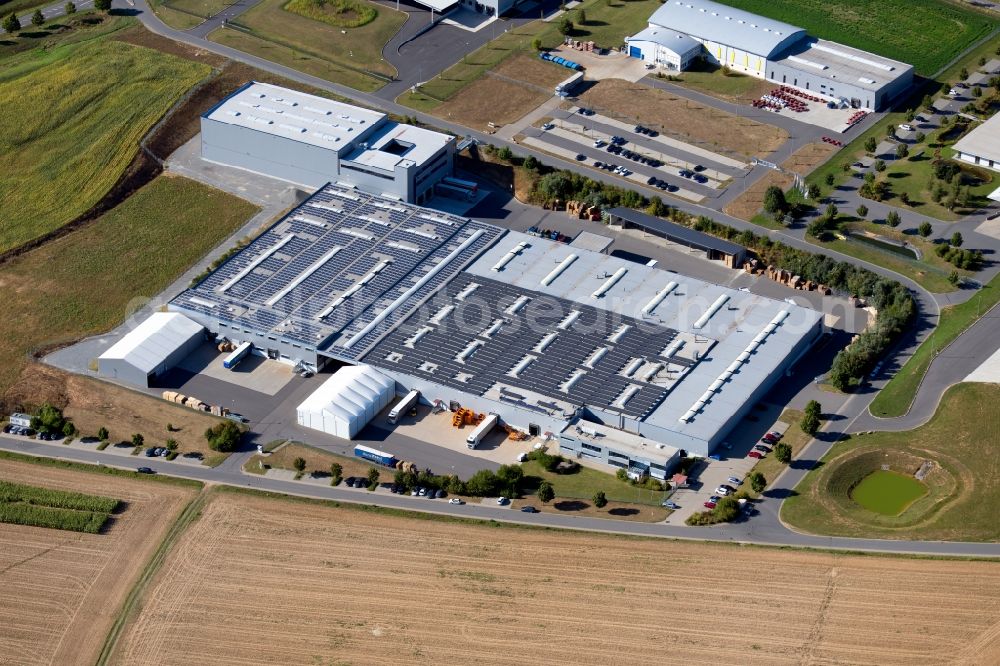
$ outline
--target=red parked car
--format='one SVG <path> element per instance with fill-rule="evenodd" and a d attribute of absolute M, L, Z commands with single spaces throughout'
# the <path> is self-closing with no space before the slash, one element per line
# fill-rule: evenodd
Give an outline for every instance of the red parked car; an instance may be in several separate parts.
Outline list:
<path fill-rule="evenodd" d="M 751 451 L 746 455 L 749 457 L 757 459 L 760 459 L 764 456 L 758 451 Z"/>
<path fill-rule="evenodd" d="M 704 507 L 708 509 L 714 509 L 716 506 L 716 502 L 707 501 L 705 502 L 704 503 Z"/>
<path fill-rule="evenodd" d="M 762 441 L 772 445 L 777 443 L 780 440 L 772 433 L 767 433 L 762 437 Z"/>

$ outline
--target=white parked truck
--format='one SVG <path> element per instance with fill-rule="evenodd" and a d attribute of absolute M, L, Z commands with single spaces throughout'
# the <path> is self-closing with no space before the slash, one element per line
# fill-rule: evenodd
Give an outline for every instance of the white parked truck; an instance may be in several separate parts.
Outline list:
<path fill-rule="evenodd" d="M 420 394 L 418 390 L 410 390 L 404 397 L 399 400 L 389 413 L 388 419 L 391 424 L 397 424 L 400 418 L 409 412 L 410 409 L 416 404 Z"/>
<path fill-rule="evenodd" d="M 489 413 L 484 419 L 473 431 L 467 438 L 467 447 L 474 450 L 478 445 L 493 428 L 497 425 L 499 418 L 497 414 Z"/>

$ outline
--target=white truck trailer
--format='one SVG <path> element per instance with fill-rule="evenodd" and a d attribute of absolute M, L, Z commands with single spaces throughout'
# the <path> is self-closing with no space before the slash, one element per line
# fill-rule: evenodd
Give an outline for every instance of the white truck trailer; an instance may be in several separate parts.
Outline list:
<path fill-rule="evenodd" d="M 497 425 L 499 418 L 497 414 L 489 413 L 484 419 L 473 431 L 467 438 L 467 447 L 474 450 L 491 430 Z"/>
<path fill-rule="evenodd" d="M 388 419 L 391 424 L 397 424 L 400 418 L 409 412 L 409 411 L 418 401 L 420 393 L 416 390 L 411 390 L 402 398 L 395 405 L 389 412 Z"/>

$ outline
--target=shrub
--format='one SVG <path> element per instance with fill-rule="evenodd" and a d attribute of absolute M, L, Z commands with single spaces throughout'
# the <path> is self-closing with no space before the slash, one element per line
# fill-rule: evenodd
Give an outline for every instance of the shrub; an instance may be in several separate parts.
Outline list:
<path fill-rule="evenodd" d="M 766 480 L 763 474 L 758 471 L 754 471 L 748 476 L 748 480 L 753 491 L 759 493 L 765 489 L 766 485 Z"/>
<path fill-rule="evenodd" d="M 920 236 L 926 238 L 930 236 L 932 232 L 932 225 L 927 221 L 923 221 L 918 228 L 918 232 Z"/>
<path fill-rule="evenodd" d="M 955 231 L 950 238 L 949 243 L 952 247 L 958 248 L 962 245 L 964 241 L 963 237 L 961 233 L 957 231 Z"/>
<path fill-rule="evenodd" d="M 166 448 L 170 451 L 174 451 L 178 448 L 178 444 L 176 440 L 172 438 L 168 438 L 166 441 Z"/>
<path fill-rule="evenodd" d="M 211 449 L 215 451 L 224 452 L 231 452 L 236 449 L 243 434 L 240 428 L 233 421 L 225 420 L 206 430 L 205 437 Z"/>
<path fill-rule="evenodd" d="M 37 27 L 41 26 L 45 23 L 45 19 L 40 9 L 36 9 L 33 14 L 31 18 L 31 24 Z"/>
<path fill-rule="evenodd" d="M 775 447 L 773 453 L 774 456 L 780 463 L 787 464 L 791 461 L 792 450 L 790 445 L 780 441 Z"/>
<path fill-rule="evenodd" d="M 562 35 L 566 36 L 572 34 L 574 30 L 574 26 L 572 21 L 566 16 L 563 16 L 558 23 L 558 30 Z"/>
<path fill-rule="evenodd" d="M 70 15 L 76 13 L 76 5 L 71 1 L 66 3 L 64 6 L 64 10 L 65 14 Z"/>
<path fill-rule="evenodd" d="M 369 469 L 367 476 L 368 484 L 367 489 L 370 491 L 374 491 L 378 486 L 380 475 L 380 471 L 376 468 L 373 467 Z"/>
<path fill-rule="evenodd" d="M 305 459 L 301 457 L 296 457 L 293 462 L 293 467 L 297 472 L 302 473 L 306 467 L 306 463 Z"/>
<path fill-rule="evenodd" d="M 685 522 L 689 525 L 710 525 L 725 522 L 730 522 L 734 520 L 739 516 L 740 510 L 740 506 L 735 497 L 728 496 L 720 499 L 713 510 L 692 514 Z"/>
<path fill-rule="evenodd" d="M 97 434 L 98 440 L 105 441 L 109 440 L 109 432 L 106 427 L 101 426 L 99 429 Z"/>
<path fill-rule="evenodd" d="M 863 203 L 857 207 L 856 212 L 859 217 L 863 218 L 867 217 L 869 211 L 867 207 Z"/>
<path fill-rule="evenodd" d="M 137 448 L 144 446 L 144 437 L 141 433 L 136 433 L 132 435 L 131 441 L 133 446 Z"/>
<path fill-rule="evenodd" d="M 544 503 L 550 502 L 555 496 L 554 489 L 551 483 L 547 481 L 543 481 L 540 485 L 537 494 L 538 499 Z"/>
<path fill-rule="evenodd" d="M 100 11 L 108 12 L 111 8 L 111 0 L 94 0 L 94 8 Z"/>
<path fill-rule="evenodd" d="M 595 506 L 600 509 L 606 506 L 608 502 L 604 491 L 597 491 L 593 497 L 593 502 Z"/>
<path fill-rule="evenodd" d="M 886 222 L 889 226 L 894 228 L 899 226 L 901 219 L 899 215 L 896 211 L 890 211 L 887 215 Z"/>

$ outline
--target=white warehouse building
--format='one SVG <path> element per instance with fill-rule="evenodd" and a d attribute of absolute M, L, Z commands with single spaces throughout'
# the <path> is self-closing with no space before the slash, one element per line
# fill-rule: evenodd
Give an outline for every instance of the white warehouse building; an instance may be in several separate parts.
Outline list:
<path fill-rule="evenodd" d="M 353 439 L 378 413 L 392 402 L 396 394 L 395 381 L 368 365 L 343 366 L 297 407 L 297 421 L 299 425 L 345 439 Z"/>
<path fill-rule="evenodd" d="M 1000 113 L 992 117 L 971 131 L 954 144 L 955 159 L 965 163 L 976 165 L 1000 172 Z"/>
<path fill-rule="evenodd" d="M 100 375 L 143 387 L 149 387 L 159 375 L 164 374 L 197 348 L 205 339 L 205 327 L 178 312 L 156 312 L 127 334 L 98 358 L 98 371 Z"/>
<path fill-rule="evenodd" d="M 831 101 L 841 101 L 855 108 L 882 111 L 911 86 L 914 69 L 909 65 L 844 45 L 811 37 L 801 28 L 708 0 L 668 0 L 650 16 L 648 28 L 625 40 L 628 55 L 671 70 L 684 71 L 698 56 L 718 66 L 724 66 L 738 72 L 808 91 Z"/>
<path fill-rule="evenodd" d="M 201 116 L 201 145 L 203 159 L 281 179 L 314 190 L 329 182 L 338 182 L 367 192 L 393 197 L 403 201 L 421 203 L 433 196 L 434 185 L 453 172 L 454 137 L 415 126 L 392 122 L 382 113 L 268 84 L 250 82 Z"/>

